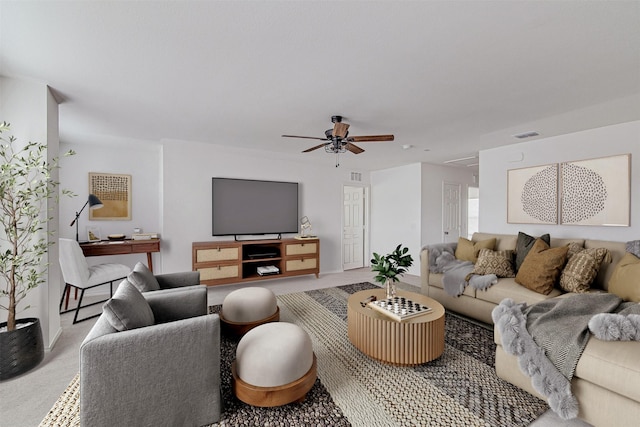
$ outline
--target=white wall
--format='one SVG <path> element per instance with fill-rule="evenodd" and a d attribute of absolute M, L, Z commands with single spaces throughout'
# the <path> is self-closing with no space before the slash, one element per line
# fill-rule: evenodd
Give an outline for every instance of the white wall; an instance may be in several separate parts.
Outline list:
<path fill-rule="evenodd" d="M 0 121 L 8 121 L 11 125 L 10 134 L 5 136 L 13 135 L 19 144 L 25 144 L 30 141 L 45 143 L 48 145 L 47 156 L 50 160 L 58 155 L 58 106 L 46 85 L 23 80 L 0 77 Z M 45 347 L 51 349 L 60 332 L 60 318 L 57 308 L 59 300 L 60 272 L 57 260 L 57 247 L 51 247 L 43 262 L 50 264 L 45 278 L 46 282 L 35 289 L 31 290 L 27 296 L 18 306 L 17 318 L 35 317 L 40 319 Z M 47 206 L 53 219 L 46 225 L 43 233 L 51 232 L 50 241 L 57 241 L 58 220 L 56 200 L 48 200 Z M 7 312 L 3 309 L 0 313 L 0 321 L 7 321 Z"/>
<path fill-rule="evenodd" d="M 408 248 L 414 260 L 413 266 L 409 270 L 410 274 L 419 275 L 419 253 L 421 246 L 421 165 L 417 163 L 411 165 L 371 172 L 371 220 L 370 225 L 371 239 L 369 259 L 374 252 L 383 255 L 390 253 L 399 243 Z"/>
<path fill-rule="evenodd" d="M 556 237 L 574 237 L 618 241 L 628 241 L 640 237 L 640 121 L 626 123 L 604 127 L 497 148 L 480 152 L 480 231 L 487 232 L 516 234 L 519 230 L 532 235 L 539 235 L 547 232 Z M 507 170 L 512 169 L 616 155 L 631 153 L 631 227 L 541 225 L 523 224 L 508 224 L 506 216 L 507 202 L 506 194 L 507 184 Z"/>
<path fill-rule="evenodd" d="M 341 241 L 342 235 L 342 197 L 344 184 L 353 184 L 350 180 L 351 169 L 341 167 L 337 168 L 330 163 L 301 162 L 297 157 L 253 150 L 234 149 L 213 144 L 178 141 L 164 141 L 162 157 L 162 247 L 163 267 L 165 272 L 192 270 L 192 242 L 204 241 L 229 240 L 229 237 L 211 237 L 211 177 L 220 177 L 290 181 L 298 182 L 300 195 L 299 215 L 309 217 L 313 226 L 313 232 L 319 236 L 321 253 L 320 272 L 324 273 L 342 271 Z M 363 180 L 367 180 L 367 174 L 363 173 Z"/>
<path fill-rule="evenodd" d="M 69 226 L 75 215 L 87 201 L 89 188 L 88 172 L 94 172 L 120 174 L 128 174 L 132 176 L 132 220 L 89 220 L 89 207 L 83 210 L 79 219 L 79 231 L 80 241 L 87 241 L 87 226 L 99 227 L 103 240 L 110 234 L 123 233 L 128 236 L 132 234 L 134 227 L 140 227 L 145 232 L 161 232 L 161 213 L 160 209 L 161 191 L 161 175 L 160 171 L 161 147 L 159 143 L 151 143 L 147 141 L 115 139 L 98 136 L 86 136 L 81 143 L 61 142 L 60 147 L 61 152 L 75 151 L 76 155 L 61 158 L 60 180 L 62 188 L 73 191 L 77 196 L 70 198 L 62 198 L 60 202 L 60 237 L 75 239 L 76 226 Z M 124 256 L 92 257 L 86 258 L 90 265 L 107 262 L 121 263 L 133 267 L 138 260 L 146 263 L 146 253 Z M 162 272 L 162 257 L 157 253 L 153 254 L 154 272 Z"/>

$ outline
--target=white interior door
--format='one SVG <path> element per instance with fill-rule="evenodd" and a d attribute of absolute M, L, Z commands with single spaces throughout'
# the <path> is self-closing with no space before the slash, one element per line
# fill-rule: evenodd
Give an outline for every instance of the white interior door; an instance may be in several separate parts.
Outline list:
<path fill-rule="evenodd" d="M 364 199 L 365 189 L 361 187 L 344 186 L 343 195 L 343 269 L 346 270 L 364 267 L 364 248 L 365 230 L 364 217 L 365 213 L 364 204 Z"/>
<path fill-rule="evenodd" d="M 457 242 L 461 234 L 461 185 L 458 183 L 449 183 L 445 182 L 443 185 L 443 215 L 442 219 L 443 223 L 443 238 L 442 240 L 444 243 Z"/>

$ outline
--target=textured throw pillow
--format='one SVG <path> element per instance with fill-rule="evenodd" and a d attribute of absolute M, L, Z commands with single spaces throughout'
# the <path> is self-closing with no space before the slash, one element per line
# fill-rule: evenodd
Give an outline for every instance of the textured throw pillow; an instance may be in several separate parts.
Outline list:
<path fill-rule="evenodd" d="M 496 240 L 497 239 L 493 238 L 477 242 L 473 242 L 465 238 L 459 237 L 458 244 L 455 253 L 455 257 L 460 260 L 469 261 L 475 263 L 477 260 L 480 250 L 484 248 L 493 250 Z"/>
<path fill-rule="evenodd" d="M 495 251 L 488 249 L 481 249 L 478 256 L 478 259 L 474 267 L 473 274 L 483 275 L 488 274 L 494 274 L 499 277 L 515 277 L 515 273 L 513 265 L 513 250 L 503 250 Z"/>
<path fill-rule="evenodd" d="M 612 260 L 609 250 L 604 248 L 593 248 L 591 249 L 585 249 L 575 254 L 569 258 L 561 274 L 560 281 L 560 285 L 561 289 L 567 292 L 584 293 L 588 292 L 591 284 L 597 275 L 601 264 L 605 259 L 610 263 Z"/>
<path fill-rule="evenodd" d="M 584 250 L 584 248 L 583 244 L 576 242 L 572 242 L 568 244 L 569 247 L 567 255 L 567 261 L 569 261 L 573 256 L 574 255 L 579 253 Z"/>
<path fill-rule="evenodd" d="M 135 266 L 133 270 L 127 277 L 130 283 L 132 284 L 141 292 L 155 291 L 160 290 L 160 286 L 157 280 L 151 271 L 142 263 L 138 262 Z"/>
<path fill-rule="evenodd" d="M 519 232 L 516 244 L 516 249 L 515 268 L 516 274 L 536 240 L 536 238 L 525 233 Z M 541 239 L 548 245 L 550 245 L 550 234 L 544 234 L 538 238 Z"/>
<path fill-rule="evenodd" d="M 515 281 L 521 285 L 529 289 L 542 294 L 547 295 L 552 291 L 557 280 L 565 264 L 569 246 L 564 246 L 556 248 L 550 248 L 548 244 L 541 239 L 537 239 L 524 260 L 516 275 Z"/>
<path fill-rule="evenodd" d="M 640 240 L 633 240 L 635 241 L 630 241 L 626 243 L 626 252 L 628 252 L 640 258 Z"/>
<path fill-rule="evenodd" d="M 640 258 L 630 253 L 626 253 L 616 266 L 609 281 L 608 287 L 608 291 L 627 301 L 640 302 Z"/>
<path fill-rule="evenodd" d="M 137 289 L 125 278 L 118 287 L 112 298 L 103 305 L 103 313 L 112 327 L 119 331 L 124 331 L 147 326 L 153 325 L 155 320 L 153 313 L 147 301 Z"/>

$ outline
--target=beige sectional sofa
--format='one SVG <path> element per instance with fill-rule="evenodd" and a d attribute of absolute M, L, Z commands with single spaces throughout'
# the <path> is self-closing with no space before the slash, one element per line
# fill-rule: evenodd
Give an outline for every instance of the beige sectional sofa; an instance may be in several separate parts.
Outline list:
<path fill-rule="evenodd" d="M 640 342 L 603 341 L 591 337 L 578 363 L 570 386 L 580 405 L 579 417 L 594 426 L 635 426 L 640 424 Z M 442 282 L 443 275 L 429 272 L 429 250 L 425 247 L 421 252 L 421 285 L 423 293 L 438 301 L 447 309 L 492 325 L 491 311 L 505 298 L 510 298 L 517 303 L 524 302 L 530 305 L 549 298 L 562 297 L 563 292 L 556 288 L 548 295 L 539 294 L 520 285 L 512 278 L 499 278 L 497 283 L 486 290 L 476 290 L 468 285 L 460 297 L 452 297 L 445 292 Z M 551 237 L 551 247 L 559 247 L 574 242 L 582 243 L 585 248 L 609 248 L 613 262 L 602 264 L 592 287 L 600 291 L 607 291 L 609 279 L 617 263 L 625 255 L 625 243 L 597 240 L 559 239 Z M 542 398 L 534 389 L 529 378 L 519 368 L 517 357 L 509 355 L 503 350 L 499 335 L 496 330 L 495 341 L 497 346 L 495 366 L 498 376 L 526 391 Z M 476 242 L 496 237 L 495 250 L 515 250 L 517 235 L 474 233 L 471 241 Z"/>

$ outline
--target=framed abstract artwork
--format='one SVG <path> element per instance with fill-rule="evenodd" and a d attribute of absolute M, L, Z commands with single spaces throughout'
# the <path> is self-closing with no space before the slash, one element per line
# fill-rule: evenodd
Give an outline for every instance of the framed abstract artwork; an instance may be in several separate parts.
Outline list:
<path fill-rule="evenodd" d="M 103 208 L 90 210 L 89 215 L 89 220 L 131 220 L 132 196 L 132 192 L 131 175 L 99 173 L 89 172 L 89 193 L 97 196 L 103 204 Z"/>
<path fill-rule="evenodd" d="M 508 170 L 507 175 L 507 223 L 540 224 L 558 224 L 558 163 L 539 166 Z"/>
<path fill-rule="evenodd" d="M 631 154 L 614 156 L 561 163 L 560 168 L 561 173 L 560 190 L 560 218 L 561 224 L 568 225 L 625 226 L 630 226 L 630 168 Z"/>

